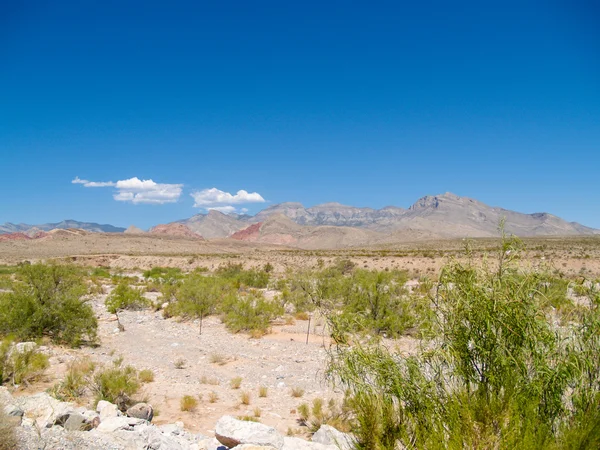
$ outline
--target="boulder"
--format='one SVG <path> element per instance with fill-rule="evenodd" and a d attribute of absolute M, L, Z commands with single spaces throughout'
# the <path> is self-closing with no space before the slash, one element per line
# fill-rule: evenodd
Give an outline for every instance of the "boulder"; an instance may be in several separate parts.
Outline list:
<path fill-rule="evenodd" d="M 125 430 L 132 431 L 134 426 L 143 424 L 147 421 L 140 419 L 128 417 L 110 417 L 105 420 L 101 420 L 101 421 L 97 428 L 97 431 L 103 433 L 112 433 L 118 430 Z"/>
<path fill-rule="evenodd" d="M 86 418 L 82 414 L 74 413 L 69 415 L 67 419 L 64 423 L 64 429 L 68 431 L 88 431 L 92 428 L 92 424 L 86 420 Z"/>
<path fill-rule="evenodd" d="M 282 449 L 284 442 L 283 436 L 277 432 L 274 428 L 260 423 L 247 421 L 238 420 L 231 416 L 223 416 L 217 423 L 215 429 L 215 437 L 224 445 L 231 448 L 244 444 L 252 444 L 257 446 L 272 447 L 278 450 Z"/>
<path fill-rule="evenodd" d="M 325 445 L 331 445 L 335 446 L 341 450 L 351 450 L 354 448 L 355 442 L 354 438 L 350 435 L 342 432 L 328 425 L 322 425 L 319 429 L 313 436 L 311 441 Z"/>
<path fill-rule="evenodd" d="M 122 414 L 117 407 L 117 406 L 107 401 L 102 400 L 97 403 L 96 410 L 100 416 L 100 420 L 103 421 L 106 419 L 121 416 Z"/>
<path fill-rule="evenodd" d="M 339 450 L 337 446 L 333 445 L 325 445 L 317 442 L 313 442 L 307 441 L 303 439 L 294 437 L 284 437 L 284 445 L 282 450 Z"/>
<path fill-rule="evenodd" d="M 127 416 L 145 420 L 152 421 L 153 415 L 153 410 L 152 406 L 146 403 L 137 403 L 131 407 L 126 412 Z"/>

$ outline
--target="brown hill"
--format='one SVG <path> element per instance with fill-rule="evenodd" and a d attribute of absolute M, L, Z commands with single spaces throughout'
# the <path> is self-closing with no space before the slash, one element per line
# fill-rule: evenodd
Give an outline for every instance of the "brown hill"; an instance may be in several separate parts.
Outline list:
<path fill-rule="evenodd" d="M 28 240 L 32 239 L 31 237 L 25 234 L 20 232 L 19 232 L 14 233 L 0 234 L 0 241 L 5 241 L 24 240 Z"/>
<path fill-rule="evenodd" d="M 133 225 L 131 225 L 123 232 L 126 234 L 141 234 L 145 233 L 145 231 Z"/>
<path fill-rule="evenodd" d="M 201 235 L 196 233 L 189 228 L 185 225 L 180 223 L 172 223 L 168 224 L 161 224 L 156 226 L 151 229 L 149 233 L 155 235 L 164 235 L 181 237 L 192 238 L 203 240 L 204 239 Z"/>
<path fill-rule="evenodd" d="M 385 235 L 372 231 L 349 227 L 321 226 L 305 226 L 299 225 L 284 215 L 277 214 L 267 218 L 264 222 L 257 223 L 231 236 L 232 239 L 253 242 L 290 246 L 305 249 L 337 249 L 379 243 L 385 239 Z"/>

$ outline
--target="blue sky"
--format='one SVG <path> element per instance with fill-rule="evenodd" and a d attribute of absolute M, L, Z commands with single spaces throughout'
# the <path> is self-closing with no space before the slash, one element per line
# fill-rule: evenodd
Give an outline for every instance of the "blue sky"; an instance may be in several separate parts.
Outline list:
<path fill-rule="evenodd" d="M 251 214 L 273 203 L 298 200 L 307 206 L 332 201 L 359 206 L 408 206 L 421 196 L 449 191 L 494 205 L 525 212 L 545 211 L 600 229 L 598 168 L 600 161 L 600 10 L 592 1 L 498 2 L 358 2 L 346 1 L 163 2 L 142 1 L 14 2 L 0 7 L 0 192 L 0 221 L 38 223 L 70 219 L 145 227 L 190 216 L 211 207 L 247 208 Z M 89 182 L 113 183 L 102 188 L 71 182 L 78 177 Z"/>

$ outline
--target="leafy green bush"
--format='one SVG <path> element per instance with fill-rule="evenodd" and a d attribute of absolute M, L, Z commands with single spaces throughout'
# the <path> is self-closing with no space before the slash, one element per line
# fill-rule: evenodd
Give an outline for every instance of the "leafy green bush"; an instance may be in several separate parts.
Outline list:
<path fill-rule="evenodd" d="M 225 280 L 213 277 L 209 277 L 199 274 L 192 274 L 185 279 L 179 287 L 176 294 L 177 301 L 169 305 L 169 314 L 200 319 L 200 333 L 201 335 L 203 318 L 206 316 L 214 313 L 216 309 L 228 296 L 235 295 L 232 288 L 231 284 Z"/>
<path fill-rule="evenodd" d="M 264 270 L 257 270 L 253 269 L 245 270 L 242 264 L 230 264 L 219 267 L 215 272 L 215 276 L 221 278 L 228 280 L 233 283 L 234 287 L 238 289 L 242 287 L 263 288 L 267 287 L 270 277 L 268 272 Z"/>
<path fill-rule="evenodd" d="M 523 270 L 517 265 L 520 243 L 516 239 L 503 239 L 496 269 L 453 262 L 443 269 L 437 286 L 430 298 L 434 312 L 431 333 L 418 354 L 408 357 L 380 345 L 347 347 L 340 346 L 333 352 L 329 367 L 329 374 L 351 392 L 350 404 L 355 418 L 354 431 L 358 439 L 358 448 L 369 449 L 421 448 L 426 449 L 451 448 L 537 449 L 542 448 L 598 448 L 600 444 L 600 338 L 600 296 L 590 295 L 589 307 L 579 322 L 557 325 L 547 315 L 548 293 L 539 288 L 548 281 L 548 274 Z M 563 295 L 561 286 L 551 297 Z"/>
<path fill-rule="evenodd" d="M 0 295 L 0 336 L 13 335 L 22 341 L 49 336 L 54 342 L 77 346 L 85 342 L 92 343 L 96 340 L 97 322 L 94 312 L 84 297 L 88 290 L 82 279 L 82 271 L 72 266 L 49 264 L 22 265 L 17 272 L 18 281 L 13 284 L 13 291 Z"/>
<path fill-rule="evenodd" d="M 50 392 L 54 397 L 62 401 L 75 401 L 84 396 L 91 381 L 91 377 L 95 369 L 95 364 L 87 358 L 76 360 L 69 364 L 64 379 L 54 385 Z"/>
<path fill-rule="evenodd" d="M 283 314 L 283 308 L 275 302 L 271 302 L 266 300 L 261 293 L 254 291 L 249 293 L 236 296 L 230 296 L 227 300 L 224 309 L 223 321 L 229 330 L 235 333 L 242 331 L 249 332 L 257 336 L 268 332 L 271 320 Z"/>
<path fill-rule="evenodd" d="M 108 312 L 115 314 L 119 311 L 126 309 L 133 310 L 138 310 L 150 306 L 150 301 L 144 297 L 140 290 L 132 287 L 125 281 L 121 281 L 113 290 L 107 298 L 105 302 Z"/>
<path fill-rule="evenodd" d="M 117 405 L 121 411 L 124 411 L 136 401 L 131 397 L 138 392 L 140 385 L 137 370 L 131 366 L 122 367 L 117 363 L 112 367 L 107 368 L 97 373 L 94 377 L 93 389 L 96 393 L 96 401 L 105 400 Z"/>

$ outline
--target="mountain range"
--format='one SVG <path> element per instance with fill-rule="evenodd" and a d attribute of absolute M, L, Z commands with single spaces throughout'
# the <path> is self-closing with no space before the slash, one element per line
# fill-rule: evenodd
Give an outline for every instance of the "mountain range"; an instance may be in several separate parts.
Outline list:
<path fill-rule="evenodd" d="M 82 222 L 73 220 L 66 220 L 56 223 L 49 223 L 33 225 L 21 223 L 19 224 L 15 224 L 8 222 L 0 225 L 0 234 L 20 232 L 30 234 L 39 231 L 49 231 L 55 229 L 65 229 L 76 228 L 91 232 L 120 233 L 125 231 L 125 228 L 115 226 L 108 224 L 102 224 L 86 222 Z"/>
<path fill-rule="evenodd" d="M 576 235 L 597 235 L 600 231 L 574 222 L 568 222 L 556 216 L 546 213 L 526 214 L 487 205 L 477 200 L 448 193 L 422 197 L 407 209 L 391 206 L 380 209 L 348 206 L 337 203 L 327 203 L 307 208 L 299 203 L 288 202 L 272 205 L 253 216 L 222 213 L 214 210 L 165 225 L 154 227 L 151 232 L 169 233 L 176 230 L 178 235 L 185 235 L 182 225 L 206 239 L 227 238 L 257 242 L 294 245 L 305 248 L 334 247 L 390 242 L 397 240 L 436 238 L 477 237 L 498 237 L 498 224 L 505 218 L 505 232 L 519 236 Z M 77 228 L 92 232 L 119 233 L 126 229 L 112 226 L 68 220 L 59 223 L 36 225 L 6 223 L 0 226 L 0 234 L 20 232 L 29 234 L 54 229 Z M 131 226 L 128 232 L 139 233 L 143 231 Z"/>

